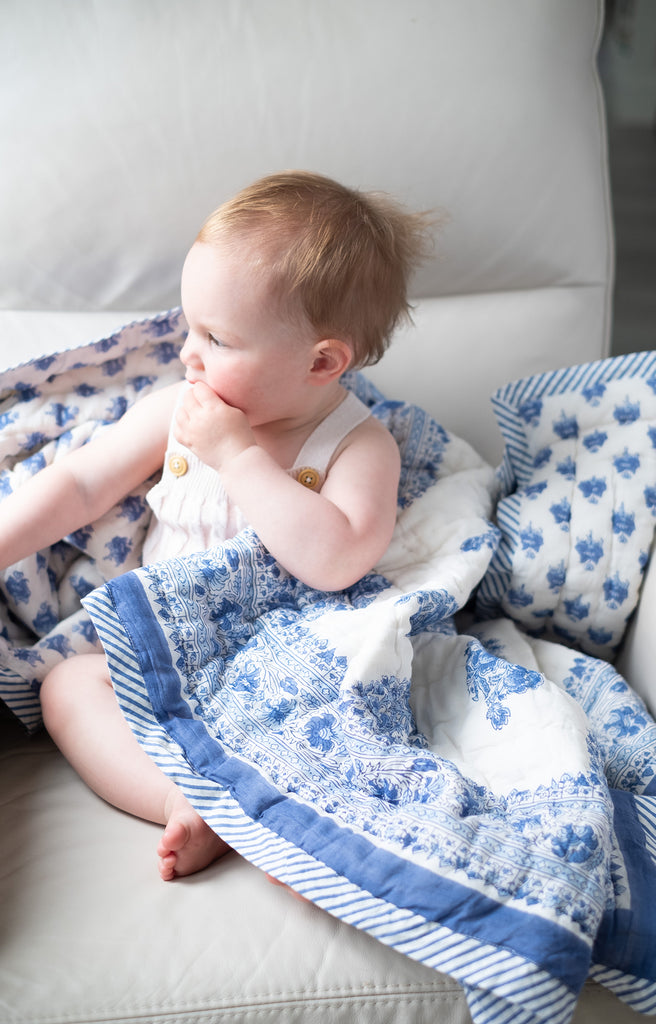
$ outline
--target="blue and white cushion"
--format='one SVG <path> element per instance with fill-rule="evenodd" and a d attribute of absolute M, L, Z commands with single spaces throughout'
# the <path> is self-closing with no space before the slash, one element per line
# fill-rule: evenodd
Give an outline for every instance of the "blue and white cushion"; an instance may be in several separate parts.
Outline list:
<path fill-rule="evenodd" d="M 497 522 L 503 537 L 479 590 L 478 610 L 485 618 L 505 613 L 534 636 L 547 636 L 602 657 L 612 656 L 623 637 L 627 622 L 637 603 L 642 577 L 652 542 L 656 512 L 656 353 L 640 353 L 549 372 L 504 386 L 491 399 L 507 446 L 500 473 L 505 493 L 497 507 Z"/>

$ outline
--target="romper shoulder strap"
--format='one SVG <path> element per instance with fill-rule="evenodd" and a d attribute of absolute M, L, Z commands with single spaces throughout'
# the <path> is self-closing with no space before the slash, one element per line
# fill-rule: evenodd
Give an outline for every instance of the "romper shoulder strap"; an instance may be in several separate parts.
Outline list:
<path fill-rule="evenodd" d="M 322 485 L 330 462 L 335 450 L 347 434 L 371 415 L 370 409 L 352 392 L 348 392 L 345 399 L 318 425 L 304 444 L 295 461 L 294 465 L 288 472 L 297 480 L 312 489 L 318 490 Z"/>

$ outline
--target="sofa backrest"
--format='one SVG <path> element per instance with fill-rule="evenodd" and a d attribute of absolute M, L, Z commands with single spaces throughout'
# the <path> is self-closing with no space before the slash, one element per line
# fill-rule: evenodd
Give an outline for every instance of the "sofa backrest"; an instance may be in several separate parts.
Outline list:
<path fill-rule="evenodd" d="M 594 359 L 607 353 L 612 256 L 603 106 L 594 61 L 602 23 L 603 0 L 274 0 L 66 0 L 4 0 L 0 69 L 0 134 L 6 151 L 0 164 L 0 309 L 155 311 L 178 304 L 181 261 L 207 213 L 240 187 L 264 173 L 293 166 L 314 169 L 357 187 L 388 190 L 414 208 L 441 210 L 447 215 L 433 257 L 414 281 L 415 329 L 404 332 L 372 376 L 388 393 L 416 401 L 493 458 L 500 447 L 487 397 L 498 384 L 537 370 Z"/>

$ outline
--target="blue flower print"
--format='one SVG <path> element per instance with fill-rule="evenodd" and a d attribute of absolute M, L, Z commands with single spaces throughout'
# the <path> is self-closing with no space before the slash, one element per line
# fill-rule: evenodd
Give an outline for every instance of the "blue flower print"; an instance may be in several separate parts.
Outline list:
<path fill-rule="evenodd" d="M 95 628 L 90 620 L 86 620 L 76 624 L 74 627 L 74 632 L 80 634 L 86 642 L 92 644 L 96 642 L 97 638 L 97 634 Z"/>
<path fill-rule="evenodd" d="M 626 543 L 635 530 L 635 515 L 626 511 L 624 503 L 622 503 L 612 514 L 612 529 L 613 533 L 621 543 Z"/>
<path fill-rule="evenodd" d="M 142 516 L 146 510 L 146 503 L 144 499 L 137 495 L 129 495 L 120 502 L 120 510 L 119 515 L 131 522 L 137 522 Z"/>
<path fill-rule="evenodd" d="M 570 863 L 585 863 L 597 851 L 599 843 L 590 825 L 576 826 L 569 824 L 560 829 L 552 839 L 552 847 L 555 854 Z"/>
<path fill-rule="evenodd" d="M 5 584 L 8 593 L 15 603 L 27 603 L 31 596 L 31 592 L 28 579 L 23 572 L 16 570 L 6 579 Z"/>
<path fill-rule="evenodd" d="M 74 388 L 75 393 L 81 397 L 90 397 L 99 393 L 99 389 L 89 384 L 85 383 L 81 383 Z"/>
<path fill-rule="evenodd" d="M 375 798 L 383 800 L 388 803 L 398 803 L 401 798 L 401 792 L 399 786 L 389 779 L 387 779 L 382 776 L 379 776 L 372 780 L 370 788 L 371 795 Z M 352 776 L 355 773 L 348 773 Z M 358 779 L 353 779 L 356 783 Z"/>
<path fill-rule="evenodd" d="M 652 374 L 649 378 L 645 379 L 645 384 L 651 389 L 654 394 L 656 394 L 656 374 Z"/>
<path fill-rule="evenodd" d="M 336 722 L 335 717 L 328 713 L 313 718 L 306 724 L 305 731 L 308 741 L 311 747 L 326 753 L 332 749 L 334 745 L 334 729 Z"/>
<path fill-rule="evenodd" d="M 175 345 L 170 342 L 164 342 L 156 346 L 150 356 L 156 360 L 158 364 L 165 365 L 178 359 L 179 357 L 179 346 Z"/>
<path fill-rule="evenodd" d="M 60 447 L 63 448 L 70 447 L 73 437 L 72 431 L 70 429 L 63 432 L 58 439 Z"/>
<path fill-rule="evenodd" d="M 22 446 L 25 451 L 29 451 L 32 449 L 42 446 L 47 440 L 46 435 L 41 432 L 32 432 L 26 436 L 25 441 Z"/>
<path fill-rule="evenodd" d="M 611 710 L 603 727 L 606 733 L 619 739 L 639 734 L 648 724 L 647 718 L 635 707 L 630 705 L 625 705 Z"/>
<path fill-rule="evenodd" d="M 586 570 L 592 571 L 603 556 L 604 550 L 602 541 L 594 538 L 591 532 L 586 537 L 578 539 L 575 545 L 575 548 L 583 565 Z"/>
<path fill-rule="evenodd" d="M 603 396 L 606 390 L 606 385 L 601 382 L 595 382 L 595 383 L 587 386 L 582 390 L 581 394 L 588 404 L 595 406 L 599 405 L 600 400 Z"/>
<path fill-rule="evenodd" d="M 543 677 L 539 672 L 526 669 L 523 665 L 509 663 L 505 663 L 505 667 L 507 671 L 506 682 L 506 691 L 509 693 L 523 693 L 527 691 L 536 689 L 543 685 Z"/>
<path fill-rule="evenodd" d="M 108 338 L 102 339 L 94 344 L 94 349 L 98 352 L 105 353 L 118 344 L 118 337 L 114 335 Z"/>
<path fill-rule="evenodd" d="M 57 356 L 53 355 L 45 356 L 35 361 L 33 365 L 40 371 L 48 370 L 55 360 Z"/>
<path fill-rule="evenodd" d="M 613 412 L 613 417 L 619 425 L 625 425 L 633 423 L 639 419 L 641 414 L 640 403 L 630 401 L 628 395 L 623 405 L 616 406 Z"/>
<path fill-rule="evenodd" d="M 116 536 L 105 545 L 107 552 L 106 558 L 112 561 L 117 565 L 123 564 L 132 549 L 132 541 L 127 537 Z"/>
<path fill-rule="evenodd" d="M 411 600 L 417 609 L 410 615 L 410 637 L 428 631 L 439 631 L 442 626 L 447 626 L 447 620 L 457 611 L 457 603 L 454 596 L 445 591 L 434 591 L 430 597 L 425 593 L 417 593 L 413 595 L 404 595 L 398 599 L 399 605 Z M 349 588 L 349 594 L 353 594 L 353 588 Z"/>
<path fill-rule="evenodd" d="M 13 652 L 14 656 L 19 660 L 28 664 L 32 667 L 43 663 L 43 659 L 37 650 L 29 648 L 15 648 Z"/>
<path fill-rule="evenodd" d="M 571 456 L 567 456 L 563 461 L 557 464 L 556 469 L 557 472 L 566 479 L 570 480 L 575 478 L 576 472 L 576 466 L 575 462 Z"/>
<path fill-rule="evenodd" d="M 269 725 L 275 728 L 283 724 L 288 717 L 296 707 L 296 702 L 288 699 L 279 698 L 274 702 L 268 702 L 268 710 L 266 716 L 266 720 Z"/>
<path fill-rule="evenodd" d="M 617 572 L 613 577 L 606 578 L 602 586 L 605 603 L 611 608 L 616 609 L 627 600 L 629 592 L 629 581 L 621 579 Z"/>
<path fill-rule="evenodd" d="M 79 412 L 79 408 L 73 406 L 69 406 L 59 402 L 54 402 L 46 411 L 48 415 L 53 416 L 58 426 L 62 427 L 75 419 Z"/>
<path fill-rule="evenodd" d="M 54 650 L 65 658 L 72 656 L 75 652 L 69 640 L 66 636 L 60 634 L 48 638 L 45 643 L 48 648 Z"/>
<path fill-rule="evenodd" d="M 293 676 L 281 676 L 280 681 L 280 690 L 293 696 L 297 695 L 299 691 L 299 687 Z"/>
<path fill-rule="evenodd" d="M 523 582 L 519 588 L 509 588 L 506 594 L 507 599 L 510 605 L 514 607 L 527 607 L 533 603 L 534 599 L 533 595 L 527 591 Z"/>
<path fill-rule="evenodd" d="M 640 456 L 636 453 L 631 453 L 625 448 L 623 453 L 614 459 L 613 463 L 618 473 L 625 478 L 633 476 L 640 466 Z"/>
<path fill-rule="evenodd" d="M 2 430 L 8 426 L 18 418 L 18 414 L 10 411 L 0 414 L 0 430 Z"/>
<path fill-rule="evenodd" d="M 398 502 L 400 507 L 404 508 L 426 491 L 440 475 L 443 458 L 450 441 L 444 429 L 421 410 L 411 407 L 405 407 L 401 402 L 382 402 L 377 406 L 376 414 L 396 438 L 401 453 L 402 463 L 401 477 L 398 492 Z M 430 454 L 419 454 L 418 445 L 429 447 Z"/>
<path fill-rule="evenodd" d="M 552 504 L 549 510 L 553 517 L 555 522 L 562 530 L 567 530 L 571 519 L 571 505 L 567 498 L 563 498 L 560 502 Z"/>
<path fill-rule="evenodd" d="M 656 487 L 646 487 L 643 492 L 646 505 L 652 515 L 656 515 Z"/>
<path fill-rule="evenodd" d="M 154 383 L 156 378 L 152 376 L 141 375 L 131 379 L 129 383 L 135 391 L 138 393 Z"/>
<path fill-rule="evenodd" d="M 495 550 L 499 541 L 498 531 L 496 530 L 490 530 L 482 534 L 471 537 L 462 542 L 460 550 L 464 552 L 474 551 L 478 551 L 487 546 L 491 550 Z"/>
<path fill-rule="evenodd" d="M 373 734 L 384 744 L 405 743 L 414 727 L 409 700 L 410 680 L 384 676 L 379 679 L 358 682 L 354 687 L 352 696 L 347 697 L 343 705 L 358 719 L 367 721 L 371 725 Z"/>
<path fill-rule="evenodd" d="M 58 618 L 53 609 L 46 602 L 42 602 L 38 613 L 33 620 L 33 624 L 36 631 L 39 635 L 45 635 L 58 624 Z"/>
<path fill-rule="evenodd" d="M 74 546 L 84 551 L 86 550 L 89 541 L 93 534 L 93 530 L 91 526 L 87 526 L 79 529 L 70 534 L 68 538 Z"/>
<path fill-rule="evenodd" d="M 533 461 L 533 465 L 535 469 L 541 469 L 549 463 L 552 455 L 552 448 L 546 447 L 537 452 Z"/>
<path fill-rule="evenodd" d="M 46 465 L 45 457 L 42 452 L 35 452 L 35 453 L 25 458 L 22 463 L 22 468 L 28 470 L 32 476 L 44 469 Z"/>
<path fill-rule="evenodd" d="M 517 413 L 526 424 L 533 426 L 538 426 L 542 411 L 542 399 L 536 398 L 527 401 L 519 405 L 517 409 Z"/>
<path fill-rule="evenodd" d="M 587 630 L 587 634 L 591 642 L 598 647 L 603 647 L 609 644 L 612 639 L 612 633 L 606 629 L 591 627 Z"/>
<path fill-rule="evenodd" d="M 603 495 L 607 488 L 606 479 L 599 477 L 591 477 L 590 479 L 582 481 L 577 485 L 584 497 L 595 505 Z"/>
<path fill-rule="evenodd" d="M 235 689 L 244 693 L 255 693 L 260 685 L 261 681 L 261 673 L 259 665 L 256 662 L 248 660 L 241 663 L 238 674 L 233 683 Z"/>
<path fill-rule="evenodd" d="M 102 371 L 105 376 L 115 376 L 122 372 L 125 366 L 125 357 L 120 357 L 115 359 L 109 360 L 102 364 Z"/>
<path fill-rule="evenodd" d="M 8 473 L 2 473 L 0 476 L 0 497 L 4 497 L 12 493 L 12 488 L 10 479 Z"/>
<path fill-rule="evenodd" d="M 586 678 L 587 670 L 586 660 L 585 657 L 575 657 L 571 667 L 572 678 L 579 680 L 583 680 Z M 565 685 L 567 685 L 568 679 L 565 680 Z"/>
<path fill-rule="evenodd" d="M 546 480 L 530 484 L 519 490 L 518 493 L 530 500 L 534 500 L 548 487 L 548 483 Z"/>
<path fill-rule="evenodd" d="M 70 577 L 70 582 L 73 589 L 77 595 L 81 598 L 86 596 L 95 588 L 95 584 L 94 584 L 78 574 L 72 574 Z"/>
<path fill-rule="evenodd" d="M 563 440 L 577 439 L 579 435 L 579 429 L 578 422 L 575 416 L 568 416 L 563 412 L 558 420 L 553 422 L 552 426 L 555 434 Z"/>
<path fill-rule="evenodd" d="M 534 527 L 531 522 L 527 527 L 519 533 L 519 539 L 523 550 L 529 558 L 534 558 L 544 543 L 542 531 L 538 528 Z"/>
<path fill-rule="evenodd" d="M 583 446 L 591 452 L 598 452 L 604 445 L 608 438 L 608 435 L 605 431 L 597 430 L 583 439 Z"/>
<path fill-rule="evenodd" d="M 550 566 L 546 575 L 547 582 L 550 590 L 556 592 L 562 588 L 566 581 L 566 569 L 564 561 L 562 560 L 558 566 Z"/>
<path fill-rule="evenodd" d="M 488 652 L 478 640 L 472 640 L 467 644 L 466 655 L 466 665 L 467 687 L 473 701 L 477 701 L 482 697 L 487 707 L 486 718 L 497 732 L 501 730 L 510 720 L 511 715 L 509 707 L 502 702 L 510 694 L 520 694 L 543 685 L 543 677 L 539 673 L 505 661 Z"/>
<path fill-rule="evenodd" d="M 181 310 L 177 309 L 164 314 L 161 314 L 151 319 L 148 323 L 146 329 L 148 334 L 157 337 L 162 337 L 173 332 L 177 328 L 181 314 Z"/>
<path fill-rule="evenodd" d="M 650 426 L 647 430 L 647 434 L 650 442 L 652 446 L 652 448 L 656 448 L 656 427 Z"/>
<path fill-rule="evenodd" d="M 128 405 L 127 399 L 123 395 L 117 396 L 111 402 L 107 412 L 107 419 L 111 421 L 115 421 L 121 418 L 124 414 Z"/>
<path fill-rule="evenodd" d="M 22 403 L 28 402 L 38 397 L 40 397 L 41 393 L 35 386 L 20 382 L 15 384 L 15 389 L 17 393 L 17 400 Z"/>
<path fill-rule="evenodd" d="M 564 607 L 567 617 L 574 621 L 580 621 L 588 616 L 590 609 L 590 604 L 585 604 L 580 594 L 575 599 L 565 600 Z"/>

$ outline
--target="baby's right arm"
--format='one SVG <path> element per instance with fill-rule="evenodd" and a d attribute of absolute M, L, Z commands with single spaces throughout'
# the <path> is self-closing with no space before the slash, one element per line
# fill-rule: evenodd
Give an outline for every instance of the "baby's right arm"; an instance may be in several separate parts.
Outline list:
<path fill-rule="evenodd" d="M 176 384 L 151 393 L 129 408 L 121 419 L 82 447 L 66 455 L 37 474 L 0 504 L 0 568 L 4 568 L 57 541 L 71 532 L 94 521 L 134 488 L 149 478 L 162 464 L 166 448 L 169 426 L 180 385 Z"/>

